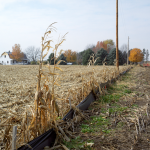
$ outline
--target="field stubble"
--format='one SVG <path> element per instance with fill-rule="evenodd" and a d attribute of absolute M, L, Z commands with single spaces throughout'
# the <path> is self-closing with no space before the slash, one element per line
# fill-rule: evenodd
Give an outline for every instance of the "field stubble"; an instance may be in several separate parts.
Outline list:
<path fill-rule="evenodd" d="M 22 118 L 26 115 L 25 113 L 28 108 L 32 111 L 34 105 L 35 95 L 37 84 L 37 78 L 38 70 L 39 66 L 33 65 L 28 66 L 22 65 L 24 66 L 18 65 L 20 66 L 0 66 L 0 105 L 0 115 L 1 113 L 0 120 L 0 135 L 4 135 L 4 127 L 11 124 L 20 126 Z M 94 86 L 99 86 L 95 84 L 98 83 L 105 82 L 118 74 L 116 72 L 116 67 L 112 66 L 88 66 L 90 67 L 84 66 L 60 66 L 63 71 L 59 71 L 59 75 L 57 77 L 59 82 L 58 82 L 60 86 L 55 86 L 55 95 L 57 95 L 57 100 L 59 108 L 64 108 L 60 110 L 60 115 L 62 118 L 65 114 L 69 106 L 69 98 L 71 99 L 71 103 L 76 105 L 78 103 L 86 97 L 92 89 L 91 87 L 87 87 L 89 82 L 94 79 L 95 83 Z M 120 72 L 121 72 L 127 69 L 127 66 L 120 66 Z M 51 81 L 53 77 L 49 76 L 49 88 L 52 88 Z M 44 65 L 43 68 L 48 73 L 48 68 Z M 2 142 L 2 137 L 0 137 L 0 142 Z M 44 78 L 43 81 L 44 83 Z M 6 135 L 6 130 L 5 133 Z"/>

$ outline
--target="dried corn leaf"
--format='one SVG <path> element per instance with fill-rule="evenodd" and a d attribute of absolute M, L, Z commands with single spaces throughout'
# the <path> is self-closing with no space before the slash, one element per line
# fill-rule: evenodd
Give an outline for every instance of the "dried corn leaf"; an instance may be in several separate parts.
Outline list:
<path fill-rule="evenodd" d="M 62 71 L 64 71 L 62 69 L 56 66 L 54 68 L 59 70 Z"/>

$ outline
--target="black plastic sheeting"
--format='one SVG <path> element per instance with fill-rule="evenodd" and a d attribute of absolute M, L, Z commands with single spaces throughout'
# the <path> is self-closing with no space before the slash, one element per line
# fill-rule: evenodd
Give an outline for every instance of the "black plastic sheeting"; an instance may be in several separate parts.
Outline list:
<path fill-rule="evenodd" d="M 56 135 L 55 131 L 52 129 L 49 130 L 43 134 L 29 142 L 28 144 L 24 145 L 17 149 L 20 150 L 31 150 L 31 148 L 27 145 L 30 145 L 32 147 L 32 150 L 40 150 L 44 149 L 45 146 L 49 146 L 52 147 L 55 141 Z M 96 100 L 96 97 L 95 97 L 93 92 L 89 92 L 91 93 L 80 103 L 79 104 L 78 106 L 77 104 L 77 108 L 79 108 L 81 110 L 87 110 L 91 103 Z M 62 120 L 72 119 L 74 114 L 74 110 L 72 108 L 64 117 Z"/>
<path fill-rule="evenodd" d="M 40 150 L 44 149 L 45 146 L 49 146 L 52 147 L 55 141 L 56 135 L 55 131 L 52 129 L 49 130 L 43 134 L 29 142 L 25 145 L 24 145 L 17 149 L 20 150 L 32 150 L 30 149 L 35 150 Z M 33 148 L 30 148 L 31 147 Z"/>
<path fill-rule="evenodd" d="M 95 97 L 93 92 L 89 92 L 91 93 L 80 103 L 79 104 L 78 106 L 77 104 L 77 108 L 81 110 L 87 110 L 91 103 L 96 100 L 96 97 Z M 63 120 L 65 121 L 67 119 L 72 119 L 74 114 L 74 110 L 72 109 L 64 116 Z"/>
<path fill-rule="evenodd" d="M 55 141 L 56 135 L 55 131 L 52 129 L 51 129 L 47 131 L 41 135 L 29 142 L 25 145 L 24 145 L 17 149 L 20 150 L 43 150 L 45 146 L 47 146 L 52 147 Z M 77 109 L 78 108 L 81 110 L 87 110 L 91 103 L 96 100 L 95 94 L 99 92 L 99 88 L 95 89 L 94 91 L 90 92 L 90 93 L 82 102 L 77 105 Z M 121 73 L 120 74 L 120 75 L 116 77 L 118 78 L 113 78 L 110 82 L 110 80 L 105 83 L 101 83 L 100 86 L 100 88 L 107 87 L 108 89 L 109 83 L 114 83 L 119 77 L 119 76 L 124 74 L 131 69 L 127 69 L 127 70 Z M 62 120 L 72 119 L 74 115 L 74 111 L 73 109 L 69 109 L 71 110 L 66 114 Z"/>

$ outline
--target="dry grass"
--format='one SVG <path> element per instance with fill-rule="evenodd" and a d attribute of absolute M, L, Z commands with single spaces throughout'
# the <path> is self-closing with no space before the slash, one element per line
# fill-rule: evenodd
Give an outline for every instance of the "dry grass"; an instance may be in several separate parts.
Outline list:
<path fill-rule="evenodd" d="M 59 65 L 61 60 L 55 63 L 61 53 L 61 51 L 57 57 L 57 51 L 58 47 L 62 44 L 65 39 L 64 35 L 57 45 L 53 48 L 49 44 L 53 41 L 48 39 L 49 36 L 54 28 L 52 23 L 47 29 L 42 38 L 42 48 L 41 57 L 39 62 L 39 66 L 0 66 L 0 97 L 1 97 L 0 101 L 2 105 L 0 107 L 0 111 L 1 115 L 0 120 L 0 145 L 2 145 L 7 149 L 11 149 L 12 133 L 12 127 L 17 124 L 17 147 L 18 147 L 26 143 L 40 135 L 51 128 L 55 130 L 57 137 L 56 139 L 60 138 L 69 139 L 64 135 L 65 133 L 57 123 L 58 117 L 62 118 L 69 109 L 69 105 L 74 106 L 83 100 L 90 92 L 96 88 L 99 88 L 99 84 L 115 78 L 119 73 L 115 67 L 106 67 L 104 64 L 103 67 L 97 66 L 61 66 L 61 69 Z M 44 66 L 43 61 L 44 58 L 48 53 L 51 47 L 54 53 L 54 65 L 52 66 L 48 65 Z M 128 67 L 120 67 L 120 72 L 126 71 Z"/>
<path fill-rule="evenodd" d="M 33 111 L 37 81 L 36 75 L 38 74 L 38 70 L 39 66 L 0 66 L 0 104 L 1 102 L 0 109 L 1 116 L 0 129 L 0 135 L 4 135 L 4 130 L 7 126 L 11 125 L 9 132 L 11 134 L 12 129 L 12 125 L 17 125 L 19 131 L 19 127 L 21 127 L 22 119 L 26 117 L 26 110 L 31 113 L 28 114 L 28 118 L 32 117 L 31 111 Z M 92 86 L 88 86 L 85 84 L 90 84 L 94 77 L 95 84 L 98 83 L 103 82 L 107 80 L 112 77 L 115 73 L 114 66 L 105 66 L 105 68 L 102 66 L 94 66 L 90 67 L 84 66 L 61 66 L 63 72 L 57 71 L 60 72 L 59 81 L 60 86 L 55 86 L 55 95 L 57 95 L 57 102 L 59 103 L 59 107 L 63 107 L 65 109 L 61 109 L 60 116 L 66 115 L 65 114 L 68 109 L 69 105 L 68 106 L 69 101 L 68 100 L 70 96 L 72 104 L 76 104 L 86 97 L 92 89 Z M 128 67 L 122 66 L 120 68 L 121 71 L 126 69 Z M 43 68 L 48 73 L 48 69 L 45 65 Z M 27 141 L 34 137 L 29 137 Z M 49 80 L 52 80 L 52 77 L 49 77 Z M 49 85 L 50 89 L 52 86 L 50 83 Z M 2 136 L 1 139 L 2 141 Z"/>

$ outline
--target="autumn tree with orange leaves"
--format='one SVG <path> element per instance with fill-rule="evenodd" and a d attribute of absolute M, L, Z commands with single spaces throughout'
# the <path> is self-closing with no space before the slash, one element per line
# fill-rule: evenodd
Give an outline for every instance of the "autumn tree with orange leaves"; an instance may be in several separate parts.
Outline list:
<path fill-rule="evenodd" d="M 111 49 L 115 48 L 115 47 L 114 43 L 112 39 L 108 39 L 103 41 L 98 41 L 96 45 L 93 49 L 94 53 L 96 54 L 98 50 L 100 50 L 102 48 L 106 50 L 107 52 L 108 53 L 109 53 Z"/>
<path fill-rule="evenodd" d="M 76 62 L 77 56 L 76 52 L 69 49 L 70 50 L 66 50 L 64 53 L 65 58 L 66 57 L 67 62 L 72 62 L 70 63 Z"/>
<path fill-rule="evenodd" d="M 143 54 L 141 50 L 137 48 L 135 48 L 130 51 L 129 61 L 134 62 L 141 62 L 143 59 Z"/>
<path fill-rule="evenodd" d="M 94 53 L 96 54 L 98 50 L 100 50 L 102 48 L 106 50 L 107 49 L 107 45 L 102 41 L 98 41 L 96 45 L 93 49 Z"/>
<path fill-rule="evenodd" d="M 16 60 L 17 61 L 21 61 L 21 59 L 22 59 L 24 55 L 21 51 L 20 44 L 15 44 L 12 48 L 12 55 L 11 53 L 10 58 Z"/>

